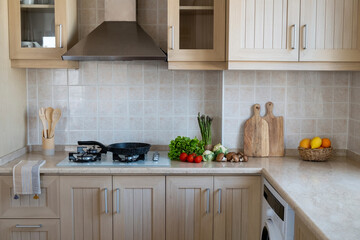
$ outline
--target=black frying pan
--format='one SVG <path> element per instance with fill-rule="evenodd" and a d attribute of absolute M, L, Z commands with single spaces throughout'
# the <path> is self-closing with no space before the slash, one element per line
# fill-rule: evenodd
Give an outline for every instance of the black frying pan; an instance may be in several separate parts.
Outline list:
<path fill-rule="evenodd" d="M 101 149 L 101 153 L 105 153 L 108 151 L 121 155 L 129 156 L 146 154 L 150 149 L 151 145 L 146 143 L 115 143 L 110 145 L 106 147 L 106 146 L 99 142 L 93 141 L 78 141 L 79 146 L 80 145 L 95 145 L 100 147 Z"/>

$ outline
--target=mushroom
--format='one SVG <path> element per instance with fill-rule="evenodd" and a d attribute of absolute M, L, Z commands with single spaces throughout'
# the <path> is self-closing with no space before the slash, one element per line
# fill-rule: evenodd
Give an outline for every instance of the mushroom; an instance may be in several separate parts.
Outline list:
<path fill-rule="evenodd" d="M 235 152 L 231 152 L 227 154 L 226 153 L 226 157 L 227 161 L 231 161 L 233 157 L 236 153 Z"/>
<path fill-rule="evenodd" d="M 221 162 L 222 161 L 224 157 L 224 153 L 219 153 L 216 158 L 216 159 L 217 162 Z"/>

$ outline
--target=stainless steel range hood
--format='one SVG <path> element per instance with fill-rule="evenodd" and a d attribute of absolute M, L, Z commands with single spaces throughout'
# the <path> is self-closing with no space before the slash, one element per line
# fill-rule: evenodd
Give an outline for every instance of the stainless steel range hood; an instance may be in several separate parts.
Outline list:
<path fill-rule="evenodd" d="M 166 60 L 166 54 L 155 44 L 153 40 L 136 22 L 118 21 L 105 21 L 62 56 L 62 60 L 81 61 L 118 61 L 141 60 Z"/>

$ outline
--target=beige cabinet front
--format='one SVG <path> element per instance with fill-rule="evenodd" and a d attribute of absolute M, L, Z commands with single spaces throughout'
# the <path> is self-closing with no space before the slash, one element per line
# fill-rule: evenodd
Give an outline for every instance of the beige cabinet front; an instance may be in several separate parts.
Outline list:
<path fill-rule="evenodd" d="M 173 176 L 167 177 L 166 190 L 166 239 L 177 240 L 187 239 L 198 240 L 208 240 L 213 238 L 213 196 L 212 198 L 213 190 L 213 177 L 202 176 L 192 177 Z"/>
<path fill-rule="evenodd" d="M 0 179 L 0 218 L 59 218 L 59 176 L 41 176 L 41 194 L 39 195 L 39 199 L 33 199 L 34 195 L 19 195 L 19 199 L 14 199 L 13 186 L 13 178 L 10 176 L 2 176 Z"/>
<path fill-rule="evenodd" d="M 300 0 L 229 0 L 229 30 L 228 61 L 298 61 L 299 43 L 298 39 L 300 6 Z"/>
<path fill-rule="evenodd" d="M 225 61 L 225 22 L 226 18 L 225 13 L 225 0 L 201 0 L 197 1 L 185 0 L 168 0 L 168 58 L 169 62 L 178 61 Z"/>
<path fill-rule="evenodd" d="M 4 220 L 0 220 L 0 239 L 3 240 L 60 240 L 60 224 L 59 220 L 55 219 L 10 219 Z"/>
<path fill-rule="evenodd" d="M 120 176 L 113 178 L 113 238 L 117 240 L 165 240 L 165 176 Z"/>
<path fill-rule="evenodd" d="M 260 225 L 261 213 L 261 194 L 260 190 L 261 186 L 261 181 L 260 177 L 254 176 L 241 176 L 237 177 L 214 177 L 214 240 L 220 240 L 224 239 L 229 240 L 256 240 L 260 239 L 260 233 L 261 229 Z"/>
<path fill-rule="evenodd" d="M 301 0 L 301 22 L 300 37 L 301 41 L 300 61 L 315 61 L 338 62 L 360 62 L 360 0 Z"/>
<path fill-rule="evenodd" d="M 64 176 L 60 178 L 60 190 L 61 236 L 62 240 L 81 240 L 85 239 L 100 240 L 112 240 L 112 176 Z"/>
<path fill-rule="evenodd" d="M 319 238 L 310 230 L 308 226 L 306 226 L 304 222 L 296 215 L 295 218 L 294 238 L 294 240 L 318 240 L 321 238 Z"/>

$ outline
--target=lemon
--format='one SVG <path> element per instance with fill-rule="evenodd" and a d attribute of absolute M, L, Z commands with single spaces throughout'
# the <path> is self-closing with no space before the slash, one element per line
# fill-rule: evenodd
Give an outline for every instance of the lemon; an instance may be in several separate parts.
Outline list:
<path fill-rule="evenodd" d="M 322 139 L 320 137 L 316 137 L 312 139 L 310 143 L 312 149 L 315 149 L 321 147 L 322 143 Z"/>
<path fill-rule="evenodd" d="M 307 138 L 306 138 L 302 140 L 301 141 L 299 145 L 300 147 L 305 148 L 310 148 L 311 146 L 310 141 L 311 143 L 311 139 Z"/>

